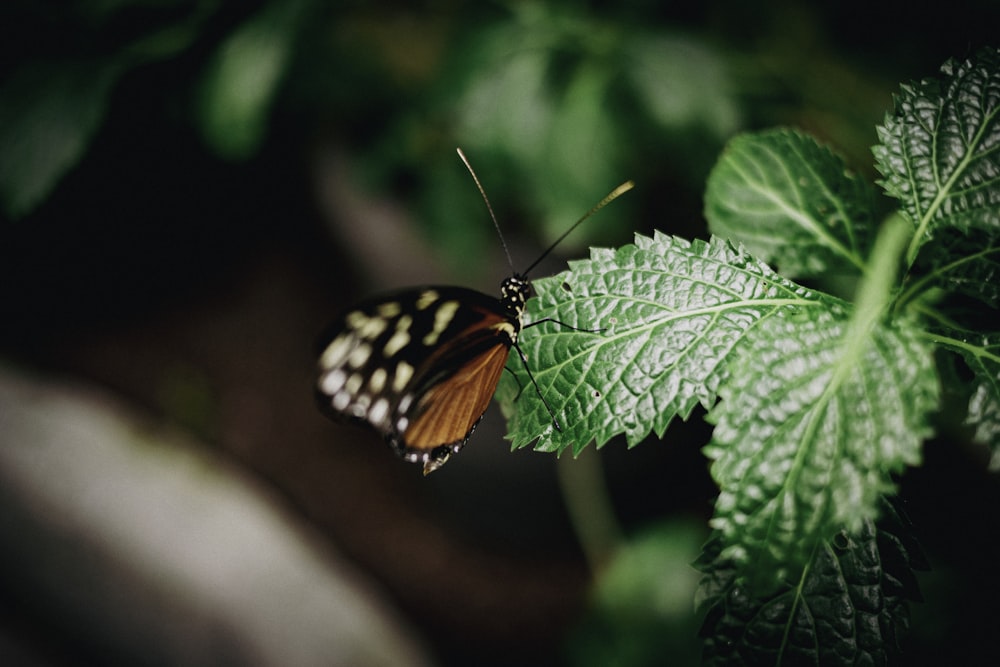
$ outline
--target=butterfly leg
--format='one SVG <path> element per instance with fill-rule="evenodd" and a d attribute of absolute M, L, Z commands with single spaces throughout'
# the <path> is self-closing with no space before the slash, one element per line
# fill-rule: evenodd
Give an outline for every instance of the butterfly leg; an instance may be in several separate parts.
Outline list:
<path fill-rule="evenodd" d="M 517 393 L 513 399 L 513 403 L 517 401 L 522 393 L 524 388 L 517 377 L 515 373 L 505 366 L 503 370 L 509 372 L 514 379 L 517 383 L 519 388 Z"/>
<path fill-rule="evenodd" d="M 554 426 L 557 431 L 561 432 L 562 430 L 553 411 L 544 397 L 533 375 L 527 362 L 527 358 L 517 343 L 514 343 L 513 346 L 517 351 L 525 370 L 539 397 L 549 413 Z"/>
<path fill-rule="evenodd" d="M 595 329 L 585 329 L 572 326 L 550 317 L 547 317 L 542 319 L 532 322 L 523 326 L 522 330 L 541 324 L 548 322 L 551 322 L 565 328 L 580 332 L 589 333 L 600 333 L 607 330 L 603 328 Z"/>

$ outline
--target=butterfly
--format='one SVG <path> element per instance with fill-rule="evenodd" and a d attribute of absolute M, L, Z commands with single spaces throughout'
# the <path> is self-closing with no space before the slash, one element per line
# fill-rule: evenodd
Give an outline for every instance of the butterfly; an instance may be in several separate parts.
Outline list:
<path fill-rule="evenodd" d="M 316 395 L 322 409 L 335 418 L 345 418 L 366 424 L 382 435 L 403 459 L 422 464 L 425 475 L 441 467 L 465 445 L 480 422 L 497 387 L 512 347 L 517 351 L 532 383 L 548 409 L 518 343 L 525 305 L 533 290 L 526 275 L 578 225 L 611 201 L 634 186 L 631 180 L 619 186 L 560 236 L 525 272 L 514 274 L 502 281 L 499 298 L 460 286 L 432 286 L 404 289 L 356 303 L 332 323 L 319 356 Z M 482 185 L 460 148 L 457 152 L 479 188 L 509 261 L 510 257 L 496 218 Z"/>

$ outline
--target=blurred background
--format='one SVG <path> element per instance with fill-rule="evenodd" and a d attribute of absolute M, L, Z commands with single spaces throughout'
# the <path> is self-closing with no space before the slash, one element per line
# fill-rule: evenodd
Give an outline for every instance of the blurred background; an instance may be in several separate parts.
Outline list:
<path fill-rule="evenodd" d="M 995 41 L 1000 12 L 993 1 L 959 0 L 930 12 L 902 3 L 589 2 L 424 3 L 230 0 L 6 0 L 0 14 L 0 664 L 625 665 L 699 663 L 692 562 L 704 538 L 714 492 L 700 448 L 711 435 L 700 414 L 628 452 L 620 440 L 575 460 L 527 451 L 509 452 L 501 417 L 493 407 L 463 453 L 427 479 L 369 432 L 327 421 L 313 405 L 314 355 L 322 327 L 346 304 L 380 289 L 424 283 L 458 283 L 494 294 L 509 268 L 479 195 L 454 152 L 463 147 L 488 192 L 519 270 L 614 186 L 631 177 L 637 188 L 575 232 L 533 275 L 549 275 L 592 245 L 627 244 L 635 232 L 704 236 L 700 197 L 708 171 L 728 137 L 744 130 L 792 124 L 839 148 L 853 168 L 874 178 L 870 147 L 899 82 L 934 75 L 943 62 Z M 903 495 L 934 570 L 920 579 L 927 602 L 913 609 L 912 664 L 984 664 L 1000 658 L 992 633 L 999 619 L 979 602 L 998 593 L 996 521 L 978 510 L 1000 501 L 998 481 L 985 471 L 986 453 L 964 445 L 966 433 L 948 428 L 927 450 L 927 464 L 902 478 Z"/>

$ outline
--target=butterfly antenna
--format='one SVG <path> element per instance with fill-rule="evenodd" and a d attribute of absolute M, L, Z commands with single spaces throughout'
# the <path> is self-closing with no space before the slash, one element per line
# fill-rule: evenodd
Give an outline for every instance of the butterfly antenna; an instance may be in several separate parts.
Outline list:
<path fill-rule="evenodd" d="M 561 235 L 525 270 L 522 275 L 526 275 L 554 250 L 556 246 L 560 243 L 573 231 L 582 223 L 612 201 L 633 188 L 635 183 L 630 180 L 621 184 L 613 190 L 578 220 Z"/>
<path fill-rule="evenodd" d="M 498 222 L 486 193 L 471 165 L 461 148 L 456 148 L 457 152 L 473 179 L 485 203 L 497 232 L 500 238 L 501 244 L 512 272 L 514 271 L 512 259 L 508 248 Z"/>

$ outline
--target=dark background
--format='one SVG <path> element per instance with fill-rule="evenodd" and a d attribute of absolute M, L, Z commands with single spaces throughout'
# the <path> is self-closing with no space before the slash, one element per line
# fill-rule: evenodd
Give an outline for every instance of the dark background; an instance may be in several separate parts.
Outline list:
<path fill-rule="evenodd" d="M 309 526 L 319 542 L 358 566 L 442 664 L 560 664 L 580 654 L 565 646 L 586 611 L 590 573 L 560 493 L 555 456 L 507 449 L 501 416 L 492 409 L 466 450 L 427 479 L 368 432 L 328 422 L 314 408 L 311 388 L 316 337 L 336 311 L 357 298 L 388 287 L 439 281 L 467 284 L 492 294 L 509 270 L 477 192 L 453 150 L 464 146 L 496 209 L 518 269 L 530 263 L 552 238 L 620 181 L 635 178 L 638 188 L 578 231 L 535 275 L 554 273 L 588 244 L 626 244 L 634 231 L 705 235 L 699 201 L 706 173 L 728 136 L 737 131 L 784 124 L 800 127 L 837 146 L 855 168 L 874 177 L 868 146 L 899 82 L 933 75 L 944 61 L 995 39 L 1000 13 L 988 2 L 957 2 L 925 12 L 901 3 L 711 3 L 663 7 L 653 2 L 513 4 L 299 3 L 286 12 L 262 2 L 65 3 L 9 2 L 0 11 L 4 120 L 11 129 L 20 104 L 49 99 L 60 110 L 46 132 L 2 135 L 9 156 L 18 138 L 81 136 L 81 144 L 51 178 L 11 178 L 18 188 L 39 187 L 38 196 L 7 207 L 0 229 L 0 356 L 7 371 L 111 393 L 147 422 L 179 429 L 259 483 L 282 511 Z M 927 446 L 925 464 L 902 479 L 903 496 L 934 571 L 920 579 L 927 602 L 914 608 L 913 664 L 982 664 L 995 658 L 995 594 L 997 481 L 985 469 L 986 454 L 965 445 L 959 430 Z M 626 537 L 670 516 L 706 522 L 714 492 L 699 448 L 711 434 L 698 415 L 632 450 L 614 440 L 599 453 L 614 512 Z M 150 642 L 139 657 L 112 627 L 88 627 L 46 596 L 9 542 L 17 534 L 8 521 L 0 549 L 0 649 L 33 664 L 169 662 L 174 649 Z M 212 106 L 217 58 L 229 38 L 255 19 L 266 28 L 260 42 L 285 49 L 273 88 L 251 109 L 263 122 L 241 126 L 237 100 Z M 469 118 L 474 92 L 492 80 L 505 93 L 500 76 L 525 48 L 540 55 L 547 117 Z M 625 46 L 643 39 L 673 45 L 659 71 L 668 98 L 690 104 L 671 117 L 628 83 L 638 64 Z M 520 124 L 548 138 L 546 146 L 512 147 Z M 514 128 L 515 138 L 482 129 L 502 121 Z M 560 163 L 560 151 L 588 159 Z M 710 123 L 705 108 L 729 114 Z M 532 109 L 529 98 L 510 108 Z"/>

